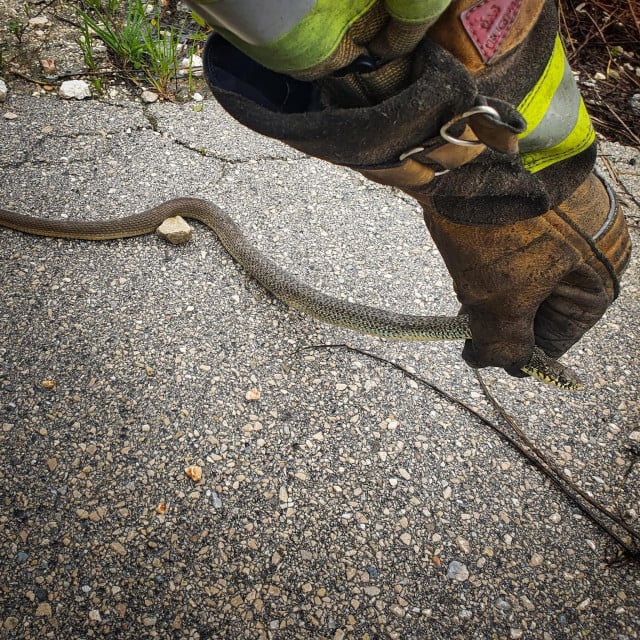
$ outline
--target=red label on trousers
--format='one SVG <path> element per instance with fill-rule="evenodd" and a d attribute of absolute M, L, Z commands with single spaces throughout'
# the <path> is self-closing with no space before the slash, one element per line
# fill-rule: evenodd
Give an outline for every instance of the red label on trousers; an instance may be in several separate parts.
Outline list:
<path fill-rule="evenodd" d="M 461 15 L 461 20 L 466 31 L 472 40 L 484 63 L 488 62 L 495 56 L 515 21 L 524 0 L 480 0 L 477 4 L 464 11 Z"/>

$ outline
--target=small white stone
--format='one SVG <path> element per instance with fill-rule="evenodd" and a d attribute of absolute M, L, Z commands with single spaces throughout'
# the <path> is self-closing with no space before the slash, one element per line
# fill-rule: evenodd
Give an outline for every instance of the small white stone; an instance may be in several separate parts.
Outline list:
<path fill-rule="evenodd" d="M 37 16 L 28 20 L 29 25 L 33 27 L 39 27 L 48 26 L 50 23 L 49 19 L 45 16 Z"/>
<path fill-rule="evenodd" d="M 204 98 L 203 97 L 199 92 L 195 92 L 192 97 L 193 97 L 193 100 L 197 102 L 202 102 Z"/>
<path fill-rule="evenodd" d="M 606 75 L 600 72 L 596 72 L 593 77 L 594 77 L 594 80 L 598 81 L 602 81 L 606 80 Z"/>
<path fill-rule="evenodd" d="M 457 561 L 453 561 L 448 565 L 447 576 L 451 579 L 453 579 L 461 582 L 466 581 L 469 577 L 469 572 L 467 568 L 464 564 Z"/>
<path fill-rule="evenodd" d="M 144 90 L 141 95 L 141 98 L 142 102 L 147 103 L 153 103 L 157 101 L 159 97 L 155 92 L 148 90 Z"/>
<path fill-rule="evenodd" d="M 399 475 L 404 479 L 406 480 L 410 480 L 411 476 L 409 472 L 405 469 L 403 468 L 399 468 L 398 471 Z"/>
<path fill-rule="evenodd" d="M 90 621 L 97 622 L 101 622 L 102 620 L 99 610 L 95 609 L 94 609 L 90 611 L 88 616 Z"/>
<path fill-rule="evenodd" d="M 456 545 L 460 550 L 461 551 L 466 554 L 470 553 L 470 542 L 461 536 L 458 536 L 455 541 Z"/>
<path fill-rule="evenodd" d="M 80 100 L 86 98 L 91 97 L 91 93 L 89 85 L 84 80 L 69 80 L 63 82 L 60 87 L 58 92 L 61 97 L 67 99 L 72 99 L 74 98 Z"/>
<path fill-rule="evenodd" d="M 0 103 L 5 101 L 8 93 L 8 89 L 6 84 L 4 80 L 0 78 Z"/>
<path fill-rule="evenodd" d="M 16 113 L 12 112 L 5 112 L 3 116 L 5 120 L 13 120 L 19 117 L 18 116 Z"/>
<path fill-rule="evenodd" d="M 191 74 L 195 77 L 199 77 L 203 75 L 203 62 L 201 56 L 195 55 L 185 57 L 180 61 L 178 73 L 179 76 L 185 76 L 189 73 L 189 69 L 191 70 Z"/>
<path fill-rule="evenodd" d="M 182 244 L 188 242 L 192 237 L 192 227 L 180 216 L 176 216 L 165 219 L 162 224 L 158 227 L 156 231 L 159 236 L 167 240 L 173 244 Z"/>
<path fill-rule="evenodd" d="M 403 533 L 399 536 L 401 541 L 404 543 L 402 544 L 408 545 L 411 543 L 412 539 L 410 534 L 406 532 L 404 533 Z"/>
<path fill-rule="evenodd" d="M 248 401 L 255 401 L 260 399 L 261 395 L 260 390 L 254 387 L 248 391 L 247 391 L 245 395 L 245 399 Z"/>

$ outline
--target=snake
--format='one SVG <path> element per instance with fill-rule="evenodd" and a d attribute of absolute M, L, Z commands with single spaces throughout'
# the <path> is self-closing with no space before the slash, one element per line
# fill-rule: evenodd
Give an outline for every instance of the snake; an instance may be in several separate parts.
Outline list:
<path fill-rule="evenodd" d="M 392 340 L 427 341 L 472 339 L 468 315 L 447 316 L 406 314 L 333 297 L 295 278 L 258 250 L 231 217 L 214 203 L 201 198 L 179 197 L 167 201 L 138 213 L 115 219 L 88 220 L 54 219 L 31 216 L 0 208 L 0 225 L 21 232 L 33 235 L 82 240 L 110 240 L 133 237 L 152 233 L 167 219 L 178 215 L 199 221 L 214 231 L 226 251 L 256 281 L 286 305 L 323 322 Z M 564 390 L 581 390 L 584 384 L 573 370 L 548 356 L 543 350 L 536 346 L 522 372 Z"/>

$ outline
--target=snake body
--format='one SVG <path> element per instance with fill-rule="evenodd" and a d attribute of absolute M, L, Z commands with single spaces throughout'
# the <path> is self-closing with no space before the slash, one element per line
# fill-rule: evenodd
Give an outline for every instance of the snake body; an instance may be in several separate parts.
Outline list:
<path fill-rule="evenodd" d="M 106 240 L 138 236 L 154 232 L 166 218 L 180 215 L 200 221 L 212 229 L 228 253 L 258 282 L 280 300 L 289 306 L 327 323 L 390 339 L 419 341 L 471 339 L 468 316 L 424 316 L 399 313 L 332 297 L 294 278 L 254 247 L 231 217 L 211 202 L 198 198 L 175 198 L 137 214 L 116 219 L 92 221 L 54 220 L 29 216 L 6 210 L 0 208 L 0 225 L 29 234 L 61 238 L 92 240 Z M 535 347 L 530 360 L 522 371 L 563 389 L 577 390 L 582 388 L 582 382 L 572 370 L 547 356 L 541 349 Z"/>

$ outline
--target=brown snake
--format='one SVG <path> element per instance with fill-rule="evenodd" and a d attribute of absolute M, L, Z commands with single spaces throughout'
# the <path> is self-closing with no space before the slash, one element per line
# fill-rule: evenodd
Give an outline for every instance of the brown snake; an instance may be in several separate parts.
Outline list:
<path fill-rule="evenodd" d="M 200 198 L 175 198 L 137 214 L 117 219 L 92 221 L 53 220 L 23 215 L 0 208 L 0 225 L 29 234 L 61 238 L 92 240 L 105 240 L 130 237 L 152 233 L 165 219 L 178 215 L 198 220 L 213 230 L 228 253 L 259 283 L 285 304 L 325 322 L 373 335 L 394 339 L 426 341 L 431 340 L 471 339 L 468 316 L 425 316 L 402 314 L 335 298 L 297 280 L 253 247 L 239 227 L 230 217 L 214 204 Z M 547 356 L 541 349 L 535 347 L 529 363 L 521 369 L 525 372 L 562 389 L 578 390 L 583 388 L 582 382 L 572 370 Z"/>

